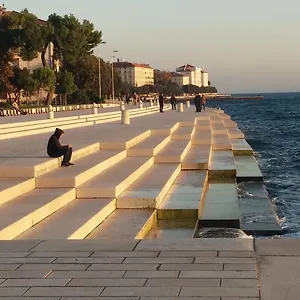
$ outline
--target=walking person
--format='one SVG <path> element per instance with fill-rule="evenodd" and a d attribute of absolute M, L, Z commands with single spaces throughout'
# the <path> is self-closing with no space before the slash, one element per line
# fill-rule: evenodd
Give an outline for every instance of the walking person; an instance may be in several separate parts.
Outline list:
<path fill-rule="evenodd" d="M 172 106 L 172 110 L 176 110 L 176 105 L 177 101 L 174 95 L 172 95 L 170 99 L 170 102 Z"/>
<path fill-rule="evenodd" d="M 201 107 L 200 112 L 203 108 L 204 111 L 206 107 L 206 97 L 203 93 L 202 95 L 201 100 Z"/>
<path fill-rule="evenodd" d="M 61 166 L 67 167 L 70 166 L 74 165 L 74 164 L 70 162 L 72 154 L 72 149 L 71 145 L 61 145 L 60 140 L 61 137 L 64 133 L 64 131 L 58 128 L 57 127 L 54 133 L 50 138 L 48 142 L 47 149 L 47 153 L 50 157 L 55 158 L 57 158 L 63 156 L 63 160 L 61 164 Z"/>
<path fill-rule="evenodd" d="M 199 93 L 195 96 L 194 100 L 195 102 L 196 112 L 201 112 L 201 95 L 200 97 Z"/>
<path fill-rule="evenodd" d="M 164 105 L 164 101 L 166 98 L 163 93 L 160 93 L 159 97 L 159 101 L 160 111 L 161 113 L 165 112 L 163 111 Z"/>

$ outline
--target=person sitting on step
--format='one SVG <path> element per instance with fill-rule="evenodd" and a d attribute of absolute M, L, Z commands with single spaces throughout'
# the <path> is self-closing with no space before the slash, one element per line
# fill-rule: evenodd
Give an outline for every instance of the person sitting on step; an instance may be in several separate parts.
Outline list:
<path fill-rule="evenodd" d="M 64 131 L 58 128 L 56 128 L 54 133 L 50 138 L 48 142 L 47 149 L 47 153 L 50 157 L 55 158 L 57 158 L 63 156 L 63 160 L 61 164 L 61 166 L 67 167 L 70 166 L 74 165 L 74 164 L 70 162 L 72 154 L 72 149 L 71 145 L 61 145 L 60 140 L 59 142 L 60 138 L 64 133 Z"/>

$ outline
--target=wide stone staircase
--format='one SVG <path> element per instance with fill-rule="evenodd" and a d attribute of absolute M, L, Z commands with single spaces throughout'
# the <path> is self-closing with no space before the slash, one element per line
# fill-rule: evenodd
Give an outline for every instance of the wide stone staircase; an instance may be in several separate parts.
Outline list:
<path fill-rule="evenodd" d="M 223 111 L 210 109 L 198 115 L 188 112 L 185 117 L 161 127 L 149 125 L 148 129 L 120 138 L 111 136 L 98 142 L 83 146 L 79 144 L 73 155 L 74 167 L 59 168 L 60 159 L 30 158 L 18 158 L 0 164 L 0 239 L 5 240 L 22 239 L 106 239 L 122 237 L 139 238 L 147 238 L 148 234 L 161 221 L 178 223 L 188 221 L 194 223 L 196 231 L 203 227 L 229 227 L 240 228 L 249 233 L 262 233 L 267 234 L 281 231 L 263 184 L 263 176 L 253 155 L 253 150 L 245 140 L 244 135 Z M 255 214 L 262 215 L 262 205 L 268 216 L 256 224 L 249 221 Z M 250 192 L 245 195 L 239 195 L 238 184 L 245 184 Z"/>

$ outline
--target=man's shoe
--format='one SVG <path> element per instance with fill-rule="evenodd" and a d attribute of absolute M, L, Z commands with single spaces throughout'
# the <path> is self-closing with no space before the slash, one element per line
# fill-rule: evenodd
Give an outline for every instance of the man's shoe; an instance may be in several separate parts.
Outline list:
<path fill-rule="evenodd" d="M 71 165 L 67 163 L 68 164 L 61 164 L 62 167 L 69 167 Z"/>
<path fill-rule="evenodd" d="M 73 163 L 69 163 L 69 165 L 73 166 L 75 164 Z"/>

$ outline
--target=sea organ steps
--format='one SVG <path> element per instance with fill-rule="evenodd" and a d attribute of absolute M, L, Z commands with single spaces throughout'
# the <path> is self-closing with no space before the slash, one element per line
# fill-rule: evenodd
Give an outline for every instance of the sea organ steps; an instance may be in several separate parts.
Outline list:
<path fill-rule="evenodd" d="M 59 238 L 77 238 L 81 239 L 84 238 L 89 235 L 89 233 L 101 223 L 104 219 L 110 215 L 112 216 L 114 211 L 118 204 L 118 197 L 114 197 L 103 199 L 89 199 L 91 198 L 83 199 L 75 199 L 75 197 L 72 198 L 74 199 L 69 200 L 71 199 L 63 200 L 65 201 L 63 205 L 61 203 L 60 205 L 57 212 L 49 217 L 46 216 L 43 221 L 26 232 L 24 234 L 20 233 L 19 237 L 15 237 L 18 238 L 23 239 L 23 238 L 27 239 L 26 236 L 28 237 L 32 237 L 32 239 L 35 235 L 37 237 L 41 236 L 41 230 L 37 230 L 39 225 L 44 225 L 39 229 L 44 228 L 46 233 L 48 231 L 50 236 L 55 236 L 55 229 L 54 232 L 51 228 L 53 228 L 53 224 L 64 218 L 64 212 L 68 211 L 68 213 L 70 217 L 72 216 L 72 212 L 75 213 L 75 212 L 79 213 L 82 208 L 83 208 L 85 203 L 87 204 L 88 202 L 93 203 L 88 207 L 91 209 L 87 209 L 86 214 L 83 214 L 81 220 L 79 220 L 77 224 L 71 228 L 69 227 L 64 233 L 63 232 Z M 182 160 L 170 164 L 170 161 L 166 160 L 164 163 L 158 164 L 154 164 L 153 166 L 153 161 L 151 163 L 151 158 L 153 159 L 153 157 L 148 158 L 150 157 L 144 157 L 145 161 L 149 164 L 147 170 L 139 180 L 134 183 L 134 181 L 129 184 L 128 185 L 124 193 L 120 192 L 119 198 L 121 199 L 123 194 L 125 194 L 128 192 L 138 190 L 138 188 L 132 188 L 139 182 L 141 183 L 144 178 L 144 184 L 148 181 L 149 185 L 151 183 L 149 175 L 147 180 L 147 173 L 149 174 L 153 169 L 154 171 L 154 167 L 161 166 L 163 167 L 168 166 L 173 166 L 178 169 L 178 164 L 181 164 Z M 129 143 L 126 142 L 121 145 L 118 145 L 106 144 L 106 148 L 109 148 L 123 150 L 125 145 L 126 150 L 131 147 L 132 149 L 135 145 L 132 145 L 132 141 Z M 157 215 L 161 217 L 162 218 L 169 218 L 167 217 L 163 217 L 169 215 L 166 213 L 167 209 L 165 209 L 165 213 L 160 213 L 160 209 L 160 208 L 164 208 L 163 204 L 168 202 L 173 203 L 169 201 L 165 202 L 166 198 L 170 200 L 170 196 L 167 195 L 171 195 L 177 193 L 168 192 L 164 200 L 159 207 Z M 199 207 L 201 208 L 200 204 L 201 202 L 200 196 L 199 199 L 195 200 L 196 198 L 192 201 L 195 208 L 196 207 L 195 203 L 199 204 L 198 205 L 198 209 Z M 183 142 L 180 140 L 173 140 L 168 143 L 158 154 L 163 151 L 165 150 L 165 149 L 170 143 L 175 142 Z M 139 140 L 146 142 L 147 138 L 151 139 L 154 136 L 147 134 L 147 136 Z M 155 208 L 153 203 L 155 203 L 155 207 L 157 205 L 154 200 L 153 202 L 154 197 L 149 201 L 153 204 L 149 205 L 147 204 L 146 206 L 152 206 L 153 210 Z M 121 164 L 122 160 L 130 159 L 131 158 L 135 159 L 136 158 L 134 157 L 126 157 L 128 158 L 124 158 L 119 162 L 115 165 Z M 177 129 L 181 129 L 178 132 L 185 132 L 181 128 L 185 125 L 181 124 L 182 126 L 179 124 Z M 171 183 L 162 183 L 162 188 L 163 188 Z M 109 169 L 108 169 L 102 173 L 96 176 L 99 176 L 105 174 L 105 172 L 109 172 Z M 197 207 L 196 209 L 192 208 L 194 212 L 191 214 L 195 215 L 195 210 L 197 214 Z M 102 223 L 97 230 L 101 231 L 101 226 L 104 224 Z M 193 138 L 191 141 L 188 141 L 187 145 L 192 143 Z M 183 146 L 180 151 L 184 151 L 186 150 Z M 84 160 L 84 158 L 83 158 L 79 160 L 78 159 L 78 163 Z M 187 149 L 186 153 L 188 158 L 189 151 Z M 74 189 L 70 188 L 70 192 L 71 194 Z M 188 126 L 186 127 L 191 127 L 190 124 L 184 124 Z M 144 158 L 138 157 L 136 159 L 139 160 Z M 171 190 L 175 188 L 176 184 L 171 188 Z M 169 188 L 165 188 L 165 192 L 167 192 Z M 106 213 L 102 213 L 102 209 L 104 212 L 106 207 Z M 156 213 L 155 212 L 151 214 L 151 218 L 149 219 L 153 218 L 152 215 Z M 62 226 L 56 227 L 57 228 L 63 228 L 63 223 Z M 34 224 L 41 221 L 35 221 L 34 219 Z M 182 172 L 179 176 L 179 177 L 184 174 L 181 174 L 186 172 Z M 61 214 L 61 218 L 58 217 L 60 212 Z M 165 208 L 169 208 L 166 204 L 165 207 Z M 188 210 L 186 215 L 190 215 L 189 214 Z M 174 179 L 175 181 L 176 177 L 174 174 Z M 195 128 L 197 129 L 197 122 Z M 65 190 L 62 187 L 61 190 Z M 128 201 L 124 201 L 125 204 Z M 147 209 L 148 211 L 149 207 L 147 207 L 146 211 Z M 149 212 L 152 212 L 151 208 Z M 177 131 L 176 129 L 173 133 Z M 56 213 L 58 215 L 55 217 Z M 93 236 L 93 234 L 92 234 L 89 236 Z M 193 171 L 194 175 L 196 174 Z M 46 190 L 50 190 L 48 189 L 43 189 Z M 85 202 L 84 201 L 84 200 L 88 200 Z M 162 212 L 164 210 L 162 209 L 161 209 Z M 123 149 L 119 149 L 121 147 Z M 172 170 L 176 173 L 176 171 Z M 140 190 L 144 188 L 142 186 L 142 188 Z M 100 152 L 102 151 L 97 150 Z M 121 153 L 122 151 L 118 152 Z M 95 152 L 94 154 L 91 155 L 95 155 Z M 173 174 L 175 173 L 170 172 Z M 115 195 L 112 196 L 116 196 L 116 193 Z M 148 220 L 146 223 L 149 222 Z M 50 199 L 49 202 L 51 202 Z M 30 212 L 29 215 L 31 215 Z M 100 235 L 99 238 L 101 238 Z M 75 190 L 77 189 L 76 187 Z M 16 200 L 19 198 L 15 199 Z M 174 203 L 177 201 L 173 202 Z M 110 216 L 108 219 L 109 220 Z M 100 221 L 97 220 L 99 219 Z"/>

